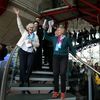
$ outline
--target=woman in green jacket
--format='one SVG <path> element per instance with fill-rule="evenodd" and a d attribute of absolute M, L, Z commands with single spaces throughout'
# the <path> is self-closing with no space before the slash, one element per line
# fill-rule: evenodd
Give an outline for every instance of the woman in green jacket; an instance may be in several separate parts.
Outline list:
<path fill-rule="evenodd" d="M 64 100 L 65 96 L 66 86 L 66 75 L 68 60 L 68 54 L 70 49 L 71 53 L 75 56 L 76 55 L 76 51 L 72 44 L 72 40 L 68 37 L 64 35 L 65 33 L 65 28 L 61 25 L 56 29 L 55 34 L 54 36 L 49 36 L 50 33 L 46 33 L 45 31 L 45 39 L 50 40 L 48 41 L 52 41 L 53 45 L 53 66 L 54 82 L 54 91 L 52 97 L 53 98 L 58 98 L 59 96 L 60 95 L 61 99 L 62 100 Z M 61 95 L 59 94 L 59 74 L 61 78 Z"/>

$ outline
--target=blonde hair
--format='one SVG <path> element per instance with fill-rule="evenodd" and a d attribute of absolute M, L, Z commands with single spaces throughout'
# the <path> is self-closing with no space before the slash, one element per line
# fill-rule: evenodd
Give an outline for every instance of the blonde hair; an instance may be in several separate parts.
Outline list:
<path fill-rule="evenodd" d="M 27 31 L 30 27 L 34 27 L 34 24 L 32 23 L 30 23 L 27 25 L 26 26 Z"/>
<path fill-rule="evenodd" d="M 57 28 L 60 28 L 64 30 L 64 34 L 66 31 L 66 30 L 64 26 L 65 25 L 60 24 Z"/>
<path fill-rule="evenodd" d="M 58 28 L 66 29 L 65 28 L 63 24 L 59 24 Z"/>

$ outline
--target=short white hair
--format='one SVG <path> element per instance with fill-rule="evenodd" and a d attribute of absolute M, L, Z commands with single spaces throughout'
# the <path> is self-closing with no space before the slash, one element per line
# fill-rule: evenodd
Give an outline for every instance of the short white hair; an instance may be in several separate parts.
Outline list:
<path fill-rule="evenodd" d="M 26 26 L 27 31 L 30 27 L 34 27 L 34 24 L 32 23 L 30 23 L 27 25 Z"/>

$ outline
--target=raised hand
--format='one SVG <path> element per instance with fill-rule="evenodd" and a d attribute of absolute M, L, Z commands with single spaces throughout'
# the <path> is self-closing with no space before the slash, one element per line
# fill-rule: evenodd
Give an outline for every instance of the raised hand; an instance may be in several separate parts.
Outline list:
<path fill-rule="evenodd" d="M 19 15 L 19 9 L 15 8 L 13 8 L 13 12 L 14 11 L 16 15 Z"/>

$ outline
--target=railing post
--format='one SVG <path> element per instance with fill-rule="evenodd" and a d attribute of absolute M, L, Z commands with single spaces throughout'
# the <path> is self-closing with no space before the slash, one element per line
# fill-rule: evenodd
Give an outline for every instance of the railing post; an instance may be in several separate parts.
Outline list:
<path fill-rule="evenodd" d="M 88 68 L 88 100 L 92 100 L 92 84 L 91 75 L 92 77 L 91 69 Z"/>

